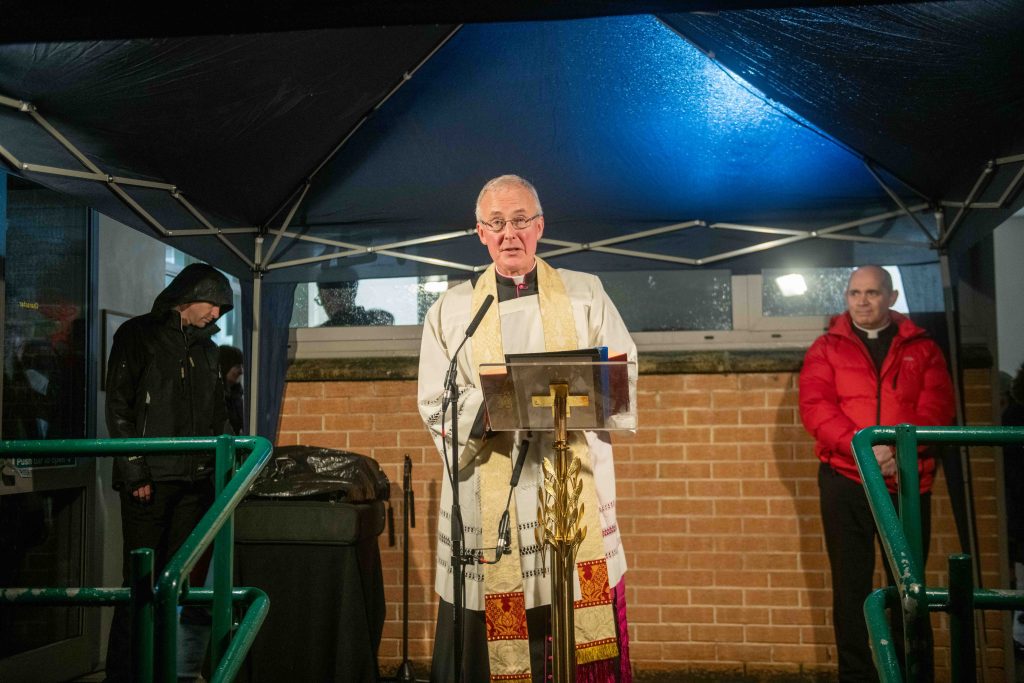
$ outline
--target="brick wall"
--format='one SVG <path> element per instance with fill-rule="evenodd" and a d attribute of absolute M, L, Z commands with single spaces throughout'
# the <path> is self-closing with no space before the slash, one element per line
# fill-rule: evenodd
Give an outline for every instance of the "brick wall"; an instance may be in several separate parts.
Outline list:
<path fill-rule="evenodd" d="M 828 565 L 821 532 L 813 445 L 799 422 L 795 373 L 753 374 L 644 375 L 639 382 L 640 430 L 634 435 L 615 434 L 619 521 L 630 568 L 627 577 L 632 663 L 638 674 L 665 671 L 720 674 L 726 680 L 739 673 L 814 677 L 834 672 L 836 656 L 831 627 Z M 402 461 L 406 453 L 413 459 L 417 525 L 410 536 L 410 656 L 422 678 L 429 668 L 436 606 L 433 557 L 442 464 L 416 412 L 414 381 L 341 382 L 288 382 L 282 413 L 279 443 L 316 445 L 346 449 L 374 457 L 392 480 L 396 523 L 400 525 Z M 985 587 L 999 586 L 994 456 L 988 449 L 973 449 L 972 460 L 977 521 L 981 539 Z M 401 549 L 387 547 L 387 534 L 380 536 L 388 613 L 379 657 L 384 672 L 392 672 L 401 661 Z M 933 533 L 927 579 L 931 585 L 946 585 L 946 557 L 959 549 L 944 480 L 940 474 L 933 498 Z M 967 372 L 968 418 L 972 424 L 989 424 L 992 415 L 989 371 Z M 1003 680 L 1002 616 L 991 613 L 986 621 L 989 646 L 985 654 L 992 680 Z M 948 680 L 948 620 L 935 614 L 938 680 Z"/>

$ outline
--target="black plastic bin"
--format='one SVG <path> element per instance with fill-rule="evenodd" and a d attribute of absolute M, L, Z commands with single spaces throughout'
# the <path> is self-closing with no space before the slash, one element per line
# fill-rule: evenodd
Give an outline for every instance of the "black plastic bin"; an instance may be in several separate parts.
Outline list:
<path fill-rule="evenodd" d="M 238 680 L 257 682 L 302 681 L 348 681 L 361 683 L 379 680 L 377 657 L 385 615 L 385 605 L 378 537 L 385 527 L 385 504 L 389 491 L 389 482 L 374 460 L 357 454 L 313 447 L 286 447 L 275 449 L 274 458 L 254 485 L 250 496 L 238 507 L 235 517 L 236 585 L 257 586 L 268 593 L 271 607 Z"/>

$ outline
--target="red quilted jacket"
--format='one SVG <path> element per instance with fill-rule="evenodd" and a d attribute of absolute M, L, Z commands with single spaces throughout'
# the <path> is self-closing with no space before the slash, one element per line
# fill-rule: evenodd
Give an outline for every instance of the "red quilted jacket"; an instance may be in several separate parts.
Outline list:
<path fill-rule="evenodd" d="M 806 354 L 799 378 L 799 404 L 803 425 L 816 440 L 816 455 L 839 473 L 857 482 L 861 481 L 851 450 L 851 439 L 860 428 L 875 425 L 889 426 L 906 423 L 922 426 L 952 425 L 955 413 L 952 385 L 941 350 L 920 328 L 903 315 L 891 312 L 892 322 L 899 326 L 879 376 L 866 347 L 855 333 L 848 313 L 833 317 L 828 332 L 816 340 Z M 923 493 L 931 490 L 936 462 L 931 456 L 923 454 L 919 459 L 920 488 Z M 895 481 L 887 481 L 890 490 L 895 491 Z"/>

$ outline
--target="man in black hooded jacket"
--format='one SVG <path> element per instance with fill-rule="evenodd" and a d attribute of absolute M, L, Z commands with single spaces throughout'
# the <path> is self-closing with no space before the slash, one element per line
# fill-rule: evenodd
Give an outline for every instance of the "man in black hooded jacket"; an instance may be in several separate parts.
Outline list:
<path fill-rule="evenodd" d="M 209 265 L 195 263 L 185 268 L 157 297 L 150 313 L 130 319 L 115 334 L 108 364 L 106 387 L 106 421 L 111 438 L 212 436 L 231 432 L 227 422 L 223 383 L 219 372 L 218 347 L 210 338 L 220 329 L 213 322 L 232 308 L 232 292 L 227 278 Z M 142 454 L 114 458 L 113 486 L 120 492 L 123 536 L 123 573 L 128 586 L 130 551 L 142 547 L 154 548 L 157 575 L 178 549 L 212 502 L 213 457 L 205 453 L 185 453 L 178 455 L 147 456 Z M 126 605 L 116 608 L 108 640 L 107 681 L 131 681 L 130 616 Z"/>

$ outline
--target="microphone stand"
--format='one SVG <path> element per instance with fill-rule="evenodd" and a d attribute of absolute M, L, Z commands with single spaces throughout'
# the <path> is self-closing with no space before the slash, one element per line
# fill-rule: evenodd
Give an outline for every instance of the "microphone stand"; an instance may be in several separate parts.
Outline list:
<path fill-rule="evenodd" d="M 476 330 L 494 299 L 494 295 L 487 295 L 469 326 L 461 343 L 452 356 L 445 380 L 445 396 L 442 411 L 442 426 L 444 419 L 444 413 L 448 405 L 452 405 L 451 438 L 452 444 L 449 471 L 452 491 L 451 534 L 452 553 L 451 564 L 453 575 L 453 668 L 454 681 L 462 682 L 462 672 L 465 587 L 464 560 L 471 560 L 475 558 L 465 558 L 463 544 L 463 527 L 460 502 L 458 459 L 459 442 L 458 433 L 458 409 L 460 393 L 457 378 L 457 365 L 459 352 Z"/>
<path fill-rule="evenodd" d="M 416 683 L 415 671 L 408 655 L 409 607 L 409 537 L 410 527 L 415 528 L 414 493 L 412 489 L 412 461 L 407 453 L 404 460 L 403 488 L 404 492 L 403 511 L 403 617 L 402 648 L 403 660 L 396 674 L 395 680 L 399 683 Z"/>
<path fill-rule="evenodd" d="M 452 421 L 451 428 L 452 444 L 450 477 L 452 481 L 451 538 L 452 551 L 451 564 L 453 575 L 453 645 L 454 678 L 457 683 L 462 681 L 462 674 L 464 609 L 464 589 L 465 579 L 463 559 L 463 530 L 459 492 L 458 451 L 459 447 L 458 432 L 458 403 L 460 394 L 455 375 L 457 352 L 451 362 L 446 389 L 452 405 Z"/>

